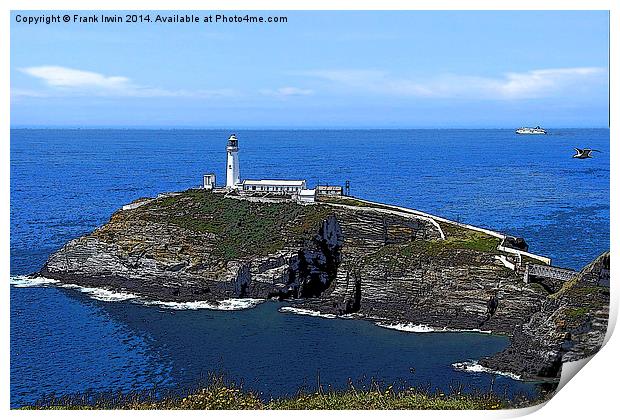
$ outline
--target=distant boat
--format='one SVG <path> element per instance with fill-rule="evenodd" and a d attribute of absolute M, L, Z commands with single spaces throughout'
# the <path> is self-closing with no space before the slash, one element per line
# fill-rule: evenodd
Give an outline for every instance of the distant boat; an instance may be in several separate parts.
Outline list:
<path fill-rule="evenodd" d="M 541 126 L 537 126 L 533 128 L 529 127 L 523 127 L 519 128 L 516 130 L 516 134 L 537 135 L 543 134 L 547 134 L 546 130 L 540 127 Z"/>
<path fill-rule="evenodd" d="M 600 152 L 600 150 L 592 149 L 587 148 L 585 149 L 574 148 L 577 154 L 573 155 L 573 158 L 582 159 L 592 158 L 592 152 L 597 151 L 595 152 Z"/>

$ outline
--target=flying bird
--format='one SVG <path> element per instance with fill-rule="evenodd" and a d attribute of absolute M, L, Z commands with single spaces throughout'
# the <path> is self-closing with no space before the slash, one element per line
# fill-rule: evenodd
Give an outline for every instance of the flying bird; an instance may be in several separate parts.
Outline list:
<path fill-rule="evenodd" d="M 574 148 L 577 154 L 573 155 L 573 158 L 582 159 L 592 158 L 592 152 L 597 151 L 595 152 L 600 152 L 600 150 L 592 149 L 587 148 L 585 149 Z"/>

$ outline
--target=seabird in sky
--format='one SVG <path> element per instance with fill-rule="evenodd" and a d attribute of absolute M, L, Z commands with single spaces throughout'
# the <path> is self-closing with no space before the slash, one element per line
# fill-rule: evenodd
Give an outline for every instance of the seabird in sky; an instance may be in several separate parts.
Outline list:
<path fill-rule="evenodd" d="M 573 158 L 582 159 L 592 158 L 592 155 L 591 155 L 593 151 L 600 152 L 600 150 L 592 149 L 587 148 L 585 149 L 574 148 L 577 154 L 573 155 Z"/>

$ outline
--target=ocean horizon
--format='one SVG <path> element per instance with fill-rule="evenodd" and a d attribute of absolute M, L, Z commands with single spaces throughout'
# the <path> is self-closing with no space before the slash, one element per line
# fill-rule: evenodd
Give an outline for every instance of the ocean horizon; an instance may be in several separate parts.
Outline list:
<path fill-rule="evenodd" d="M 366 127 L 358 125 L 352 126 L 233 126 L 201 126 L 165 125 L 161 126 L 151 125 L 143 125 L 129 126 L 121 125 L 117 126 L 79 125 L 11 125 L 10 130 L 46 129 L 85 130 L 229 130 L 233 132 L 236 130 L 255 130 L 278 131 L 284 130 L 293 131 L 300 131 L 331 130 L 335 131 L 344 130 L 358 131 L 377 130 L 515 130 L 522 126 L 528 126 L 523 124 L 519 126 L 418 126 L 414 127 L 404 126 L 370 126 Z M 544 126 L 543 128 L 551 130 L 594 129 L 609 130 L 609 126 L 596 126 L 587 125 L 583 126 Z"/>

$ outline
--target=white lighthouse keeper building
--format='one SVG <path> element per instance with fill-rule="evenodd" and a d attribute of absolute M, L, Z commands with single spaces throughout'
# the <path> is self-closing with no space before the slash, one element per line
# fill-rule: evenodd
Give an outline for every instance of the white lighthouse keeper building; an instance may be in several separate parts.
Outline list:
<path fill-rule="evenodd" d="M 226 188 L 230 190 L 240 188 L 240 183 L 239 162 L 238 153 L 239 149 L 238 144 L 238 140 L 235 134 L 233 134 L 229 137 L 226 149 L 227 151 L 227 158 L 226 181 Z"/>

